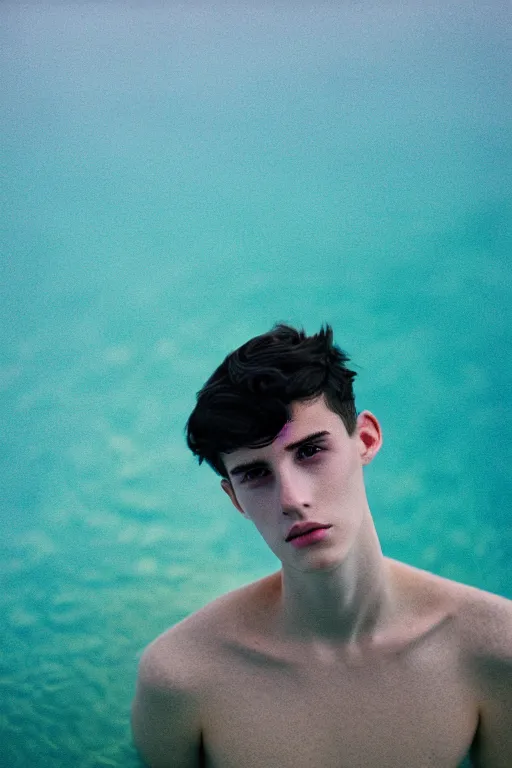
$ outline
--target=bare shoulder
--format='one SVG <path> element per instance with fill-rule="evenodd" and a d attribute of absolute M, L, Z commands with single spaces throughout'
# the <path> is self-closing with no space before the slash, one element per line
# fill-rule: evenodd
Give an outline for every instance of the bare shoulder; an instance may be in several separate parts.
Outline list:
<path fill-rule="evenodd" d="M 425 572 L 420 571 L 427 592 L 437 595 L 437 600 L 449 606 L 449 611 L 455 631 L 453 636 L 459 648 L 464 665 L 478 689 L 486 691 L 494 679 L 507 679 L 512 685 L 512 601 L 502 596 L 468 585 Z"/>
<path fill-rule="evenodd" d="M 198 656 L 179 624 L 164 633 L 146 647 L 140 659 L 135 692 L 131 710 L 131 724 L 134 743 L 147 765 L 153 768 L 186 768 L 198 768 L 201 763 L 202 732 L 199 676 L 194 660 Z"/>
<path fill-rule="evenodd" d="M 465 668 L 474 692 L 479 714 L 478 728 L 473 744 L 472 753 L 475 766 L 495 766 L 499 768 L 508 768 L 512 763 L 512 600 L 472 587 L 467 586 L 460 589 L 460 609 L 458 615 L 458 633 L 465 662 Z"/>
<path fill-rule="evenodd" d="M 268 605 L 268 597 L 273 588 L 275 574 L 235 589 L 216 598 L 165 631 L 146 647 L 141 657 L 139 674 L 143 674 L 154 683 L 165 685 L 167 681 L 175 683 L 192 684 L 194 676 L 197 677 L 204 666 L 209 664 L 228 633 L 242 632 L 248 617 L 257 622 L 258 615 L 264 616 Z"/>
<path fill-rule="evenodd" d="M 420 614 L 422 611 L 436 613 L 450 618 L 455 631 L 454 635 L 461 650 L 475 659 L 494 658 L 512 659 L 512 600 L 472 586 L 446 578 L 398 561 L 392 561 L 401 581 L 410 594 Z"/>
<path fill-rule="evenodd" d="M 204 691 L 218 679 L 219 639 L 225 626 L 234 626 L 233 618 L 237 614 L 232 608 L 236 594 L 243 592 L 243 588 L 218 598 L 176 624 L 161 634 L 144 649 L 139 662 L 135 694 L 132 704 L 131 721 L 134 743 L 146 763 L 154 768 L 169 768 L 173 766 L 184 768 L 196 768 L 201 764 L 202 744 L 202 702 Z"/>
<path fill-rule="evenodd" d="M 142 692 L 150 691 L 156 694 L 165 695 L 172 691 L 192 693 L 197 689 L 197 680 L 201 660 L 207 645 L 205 641 L 207 634 L 208 617 L 212 612 L 208 604 L 202 609 L 188 616 L 163 632 L 144 648 L 139 660 L 137 676 L 137 696 Z"/>
<path fill-rule="evenodd" d="M 458 584 L 456 590 L 458 597 L 458 612 L 457 616 L 460 638 L 466 651 L 476 662 L 494 659 L 512 664 L 512 601 L 502 596 L 467 585 Z"/>

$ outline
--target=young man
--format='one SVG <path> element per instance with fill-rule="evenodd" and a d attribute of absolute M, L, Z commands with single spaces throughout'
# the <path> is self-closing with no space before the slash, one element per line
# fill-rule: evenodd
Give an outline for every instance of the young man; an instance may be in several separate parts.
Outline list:
<path fill-rule="evenodd" d="M 277 325 L 269 332 L 251 340 L 227 357 L 198 394 L 197 404 L 187 424 L 187 445 L 221 476 L 221 486 L 239 512 L 254 525 L 283 566 L 278 572 L 220 597 L 167 631 L 148 646 L 142 657 L 132 715 L 133 738 L 143 758 L 151 768 L 452 768 L 471 756 L 474 765 L 486 768 L 512 768 L 512 601 L 438 576 L 383 556 L 367 500 L 363 472 L 382 446 L 382 432 L 377 418 L 369 411 L 356 412 L 352 384 L 356 374 L 345 366 L 349 359 L 334 343 L 329 325 L 311 338 L 289 326 Z"/>

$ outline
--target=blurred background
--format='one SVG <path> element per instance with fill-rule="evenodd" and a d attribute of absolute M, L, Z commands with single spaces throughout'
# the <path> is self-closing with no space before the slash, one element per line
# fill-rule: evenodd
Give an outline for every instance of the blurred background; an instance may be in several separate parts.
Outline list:
<path fill-rule="evenodd" d="M 183 429 L 201 385 L 230 351 L 281 320 L 315 332 L 327 321 L 357 370 L 356 407 L 373 411 L 383 427 L 384 447 L 366 473 L 368 496 L 385 555 L 511 598 L 512 426 L 509 413 L 512 301 L 511 7 L 506 2 L 353 2 L 284 3 L 2 3 L 0 10 L 2 172 L 1 336 L 0 585 L 0 764 L 6 768 L 139 766 L 130 738 L 129 713 L 140 651 L 159 633 L 221 594 L 279 569 L 280 563 L 220 490 L 218 477 L 205 465 L 199 468 L 186 448 Z"/>

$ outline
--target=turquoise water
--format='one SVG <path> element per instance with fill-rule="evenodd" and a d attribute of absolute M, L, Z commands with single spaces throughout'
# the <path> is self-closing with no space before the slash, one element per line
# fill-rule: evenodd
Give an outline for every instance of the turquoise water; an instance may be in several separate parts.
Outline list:
<path fill-rule="evenodd" d="M 512 309 L 512 181 L 509 14 L 506 5 L 446 2 L 440 3 L 275 5 L 201 6 L 94 4 L 2 5 L 3 253 L 1 263 L 1 319 L 0 413 L 2 424 L 0 526 L 1 698 L 0 765 L 10 768 L 138 766 L 127 723 L 139 654 L 157 634 L 214 598 L 277 569 L 279 563 L 219 489 L 218 480 L 207 467 L 198 468 L 184 445 L 183 428 L 201 385 L 228 352 L 281 319 L 315 333 L 326 320 L 357 367 L 356 406 L 374 411 L 383 426 L 384 447 L 366 473 L 369 500 L 385 555 L 512 598 L 511 460 L 512 428 L 509 415 Z"/>

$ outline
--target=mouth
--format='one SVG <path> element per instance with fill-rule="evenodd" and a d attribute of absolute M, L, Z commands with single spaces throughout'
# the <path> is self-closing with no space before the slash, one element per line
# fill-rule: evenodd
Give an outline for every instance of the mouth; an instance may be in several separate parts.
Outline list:
<path fill-rule="evenodd" d="M 285 540 L 288 542 L 300 537 L 305 536 L 315 531 L 327 529 L 333 527 L 330 525 L 314 524 L 295 529 L 295 525 L 291 530 Z"/>
<path fill-rule="evenodd" d="M 326 539 L 329 529 L 333 526 L 323 526 L 314 528 L 295 536 L 291 538 L 289 542 L 292 547 L 300 549 L 314 545 Z"/>

